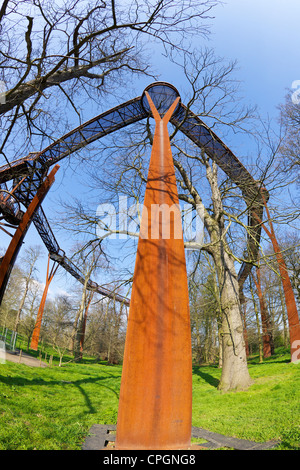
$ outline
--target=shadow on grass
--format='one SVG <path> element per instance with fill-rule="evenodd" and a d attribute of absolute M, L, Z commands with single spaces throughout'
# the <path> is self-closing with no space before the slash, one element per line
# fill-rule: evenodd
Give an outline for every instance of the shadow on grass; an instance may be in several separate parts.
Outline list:
<path fill-rule="evenodd" d="M 192 371 L 193 369 L 193 374 L 198 375 L 206 382 L 212 386 L 216 388 L 218 388 L 217 387 L 219 383 L 219 379 L 214 377 L 214 376 L 205 372 L 204 371 L 201 367 L 197 366 L 193 366 Z"/>
<path fill-rule="evenodd" d="M 93 406 L 88 394 L 84 389 L 83 385 L 93 384 L 100 381 L 110 379 L 120 379 L 120 376 L 109 375 L 105 377 L 86 378 L 78 380 L 71 381 L 57 380 L 44 380 L 40 378 L 33 379 L 29 379 L 17 377 L 8 377 L 0 375 L 0 383 L 4 383 L 10 386 L 31 386 L 38 385 L 49 387 L 53 386 L 58 385 L 66 387 L 75 386 L 79 391 L 82 395 L 90 413 L 96 413 L 97 411 Z M 117 391 L 111 387 L 107 385 L 101 383 L 98 385 L 104 388 L 113 393 L 119 401 L 119 395 Z"/>
<path fill-rule="evenodd" d="M 248 364 L 253 365 L 275 364 L 291 363 L 291 356 L 290 349 L 289 349 L 282 347 L 278 347 L 280 348 L 276 348 L 275 352 L 272 356 L 265 358 L 264 357 L 262 362 L 260 362 L 259 354 L 254 354 L 247 358 L 247 360 Z"/>

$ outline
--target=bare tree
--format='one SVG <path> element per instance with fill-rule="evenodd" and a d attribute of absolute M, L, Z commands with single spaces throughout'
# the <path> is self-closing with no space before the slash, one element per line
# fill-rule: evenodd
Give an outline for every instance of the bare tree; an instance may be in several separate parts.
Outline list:
<path fill-rule="evenodd" d="M 213 258 L 216 269 L 220 294 L 220 301 L 222 312 L 222 324 L 221 328 L 222 346 L 222 373 L 219 388 L 225 391 L 238 388 L 247 388 L 252 382 L 248 371 L 242 319 L 237 275 L 234 263 L 236 258 L 229 246 L 226 234 L 228 230 L 225 220 L 222 199 L 217 177 L 217 168 L 215 163 L 210 164 L 209 159 L 203 154 L 197 158 L 205 166 L 207 179 L 211 188 L 212 206 L 211 214 L 204 205 L 199 193 L 189 177 L 181 162 L 175 160 L 175 165 L 181 175 L 185 190 L 188 195 L 182 194 L 179 197 L 190 202 L 203 217 L 205 227 L 209 235 L 210 241 L 203 247 Z"/>
<path fill-rule="evenodd" d="M 87 287 L 92 275 L 95 275 L 100 266 L 103 265 L 103 254 L 100 248 L 91 244 L 86 250 L 79 246 L 75 256 L 80 263 L 81 270 L 84 276 L 84 282 L 82 287 L 80 303 L 73 326 L 73 331 L 71 337 L 71 345 L 74 352 L 75 360 L 79 360 L 82 358 L 84 335 L 85 334 L 86 318 L 91 301 L 93 297 L 93 292 L 88 291 Z"/>
<path fill-rule="evenodd" d="M 46 304 L 43 331 L 43 335 L 47 343 L 52 345 L 59 355 L 60 359 L 59 366 L 61 366 L 63 357 L 69 346 L 70 337 L 72 329 L 72 320 L 73 306 L 70 298 L 65 296 L 58 296 L 53 300 L 48 300 Z"/>
<path fill-rule="evenodd" d="M 284 130 L 284 134 L 282 143 L 280 150 L 285 165 L 285 169 L 293 170 L 296 177 L 297 168 L 299 169 L 300 165 L 300 139 L 299 135 L 300 125 L 300 107 L 299 98 L 297 95 L 297 99 L 293 99 L 293 94 L 289 93 L 286 97 L 284 103 L 280 107 L 280 117 L 282 126 Z M 299 171 L 298 172 L 298 181 L 299 179 Z"/>
<path fill-rule="evenodd" d="M 252 272 L 251 275 L 256 287 L 260 305 L 261 317 L 262 332 L 263 348 L 263 354 L 265 358 L 270 356 L 274 354 L 274 350 L 273 329 L 271 323 L 271 319 L 268 311 L 266 302 L 265 293 L 262 289 L 261 276 L 261 268 L 257 266 L 256 271 L 256 275 Z"/>
<path fill-rule="evenodd" d="M 219 363 L 222 359 L 220 358 L 219 337 L 220 316 L 219 313 L 219 294 L 218 287 L 215 281 L 213 272 L 211 272 L 211 265 L 204 258 L 204 253 L 201 253 L 201 263 L 198 256 L 195 260 L 195 265 L 192 271 L 189 275 L 189 288 L 190 310 L 191 321 L 192 343 L 193 358 L 196 364 L 200 363 L 214 363 L 219 355 Z"/>
<path fill-rule="evenodd" d="M 29 350 L 30 343 L 31 339 L 35 326 L 36 313 L 37 313 L 41 299 L 41 289 L 39 283 L 30 283 L 30 287 L 27 295 L 26 310 L 24 307 L 24 316 L 20 325 L 20 333 L 25 335 L 27 338 L 27 350 Z"/>
<path fill-rule="evenodd" d="M 22 280 L 24 283 L 24 289 L 23 293 L 16 316 L 14 330 L 17 331 L 21 318 L 22 309 L 23 309 L 28 292 L 31 283 L 34 279 L 33 274 L 37 270 L 36 263 L 39 258 L 41 254 L 41 246 L 36 246 L 34 247 L 30 247 L 26 249 L 23 257 L 20 261 L 22 268 L 22 274 L 23 272 Z"/>
<path fill-rule="evenodd" d="M 253 306 L 255 314 L 257 339 L 258 344 L 259 356 L 259 362 L 262 363 L 263 361 L 263 348 L 261 330 L 261 323 L 259 318 L 259 314 L 257 304 L 255 297 L 252 279 L 252 275 L 249 278 L 249 288 L 251 296 L 251 299 L 253 303 Z"/>
<path fill-rule="evenodd" d="M 8 161 L 12 159 L 8 153 L 24 155 L 26 144 L 34 143 L 36 151 L 54 138 L 58 138 L 57 130 L 62 133 L 74 119 L 81 121 L 87 100 L 102 106 L 105 98 L 105 109 L 109 95 L 114 97 L 121 92 L 120 88 L 128 89 L 131 77 L 151 74 L 149 57 L 152 48 L 161 48 L 163 53 L 189 50 L 189 39 L 196 36 L 200 38 L 208 34 L 208 21 L 211 9 L 219 0 L 207 0 L 196 3 L 190 0 L 179 1 L 161 0 L 132 0 L 123 4 L 114 0 L 106 2 L 99 0 L 88 1 L 70 0 L 59 2 L 32 0 L 6 0 L 2 3 L 0 14 L 1 49 L 0 54 L 0 78 L 7 89 L 1 96 L 0 105 L 2 141 L 0 152 Z M 21 142 L 16 138 L 21 131 Z"/>
<path fill-rule="evenodd" d="M 0 308 L 0 316 L 1 326 L 13 329 L 14 328 L 15 320 L 17 313 L 21 300 L 21 293 L 18 287 L 22 281 L 22 272 L 18 265 L 15 265 L 12 271 L 2 302 Z"/>

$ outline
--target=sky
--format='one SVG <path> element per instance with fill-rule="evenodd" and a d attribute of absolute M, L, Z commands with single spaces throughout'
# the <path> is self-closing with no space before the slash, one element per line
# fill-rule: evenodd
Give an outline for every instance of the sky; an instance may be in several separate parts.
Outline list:
<path fill-rule="evenodd" d="M 284 101 L 287 91 L 291 89 L 293 82 L 300 80 L 300 30 L 299 26 L 300 10 L 300 0 L 232 0 L 228 0 L 213 10 L 214 19 L 210 20 L 211 26 L 211 34 L 208 41 L 203 39 L 203 44 L 194 44 L 194 48 L 206 46 L 214 48 L 216 55 L 221 56 L 228 60 L 236 60 L 238 67 L 235 76 L 241 83 L 245 104 L 257 105 L 260 112 L 263 116 L 267 116 L 276 121 L 279 115 L 278 106 Z M 47 214 L 51 212 L 52 208 L 56 203 L 56 196 L 67 187 L 80 185 L 80 175 L 72 176 L 72 182 L 65 179 L 68 175 L 63 178 L 63 172 L 57 175 L 56 189 L 51 191 L 43 206 Z M 180 75 L 168 64 L 166 60 L 154 55 L 156 69 L 161 73 L 160 80 L 170 82 L 181 91 L 182 84 Z M 65 275 L 59 274 L 53 279 L 50 289 L 50 294 L 67 292 L 73 281 Z M 24 247 L 34 244 L 42 244 L 34 227 L 30 228 L 25 240 Z M 45 249 L 39 268 L 40 272 L 39 276 L 42 283 L 46 274 L 47 253 Z M 133 98 L 140 95 L 145 87 L 151 82 L 148 77 L 138 81 L 136 85 L 136 94 Z M 9 238 L 1 232 L 0 237 L 0 247 L 8 246 Z M 237 140 L 230 143 L 234 152 L 238 152 L 241 142 Z M 56 237 L 60 242 L 60 233 Z M 128 95 L 124 101 L 132 97 Z"/>
<path fill-rule="evenodd" d="M 257 104 L 264 114 L 269 113 L 271 117 L 276 117 L 278 104 L 282 102 L 287 89 L 291 88 L 292 82 L 300 78 L 300 30 L 299 26 L 300 4 L 297 0 L 250 0 L 230 0 L 225 4 L 216 8 L 212 42 L 216 44 L 216 49 L 222 56 L 238 60 L 240 80 L 244 82 L 247 99 Z"/>
<path fill-rule="evenodd" d="M 277 107 L 283 100 L 287 89 L 291 88 L 292 82 L 300 79 L 300 30 L 299 26 L 300 4 L 297 0 L 239 0 L 227 0 L 213 9 L 211 13 L 214 18 L 209 21 L 211 25 L 211 33 L 208 39 L 199 44 L 194 44 L 194 47 L 208 46 L 214 48 L 217 55 L 229 60 L 237 60 L 239 69 L 235 76 L 243 83 L 245 101 L 257 104 L 260 109 L 264 114 L 268 113 L 273 116 L 277 115 Z M 174 69 L 164 60 L 159 63 L 157 68 L 162 71 L 162 80 L 172 83 L 180 90 L 180 82 L 174 74 Z"/>

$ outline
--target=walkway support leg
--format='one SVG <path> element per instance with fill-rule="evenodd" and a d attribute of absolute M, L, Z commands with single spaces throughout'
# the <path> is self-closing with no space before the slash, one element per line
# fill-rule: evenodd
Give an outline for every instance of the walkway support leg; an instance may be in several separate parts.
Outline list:
<path fill-rule="evenodd" d="M 167 125 L 178 102 L 177 98 L 162 119 L 147 92 L 146 95 L 156 124 L 145 195 L 133 282 L 126 338 L 119 404 L 116 438 L 116 449 L 185 449 L 190 446 L 191 434 L 192 381 L 191 339 L 187 274 L 181 220 L 175 174 Z"/>
<path fill-rule="evenodd" d="M 0 306 L 1 304 L 10 275 L 10 274 L 24 239 L 35 214 L 49 190 L 55 179 L 54 177 L 60 165 L 56 165 L 42 183 L 23 216 L 21 221 L 17 228 L 15 233 L 3 258 L 0 267 Z"/>
<path fill-rule="evenodd" d="M 262 196 L 270 228 L 270 231 L 261 220 L 256 216 L 257 219 L 261 224 L 263 228 L 268 235 L 272 243 L 276 257 L 280 273 L 285 299 L 288 319 L 290 339 L 291 362 L 297 362 L 300 358 L 300 324 L 295 297 L 285 261 L 277 240 L 267 204 L 262 193 Z"/>
<path fill-rule="evenodd" d="M 45 288 L 44 289 L 41 301 L 37 315 L 37 317 L 31 341 L 30 349 L 37 351 L 42 321 L 43 314 L 49 287 L 52 280 L 57 270 L 59 265 L 55 266 L 55 262 L 53 265 L 49 274 L 50 260 L 50 253 L 48 256 L 47 272 Z"/>

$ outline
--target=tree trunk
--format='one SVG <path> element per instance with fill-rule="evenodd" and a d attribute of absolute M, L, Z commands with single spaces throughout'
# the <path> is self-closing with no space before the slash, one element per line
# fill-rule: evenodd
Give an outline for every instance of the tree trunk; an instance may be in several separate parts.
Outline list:
<path fill-rule="evenodd" d="M 242 311 L 242 317 L 244 330 L 243 331 L 245 344 L 246 354 L 247 358 L 249 355 L 249 348 L 248 337 L 246 319 L 246 301 L 242 307 L 241 305 Z"/>
<path fill-rule="evenodd" d="M 73 352 L 74 352 L 75 342 L 76 335 L 78 322 L 80 314 L 80 309 L 79 309 L 76 315 L 75 322 L 74 320 L 73 327 L 71 335 L 69 349 Z"/>
<path fill-rule="evenodd" d="M 78 318 L 77 329 L 74 344 L 74 357 L 75 361 L 80 361 L 82 356 L 80 348 L 80 346 L 82 338 L 84 323 L 84 316 L 86 297 L 86 286 L 85 284 L 83 290 L 82 295 L 81 302 L 78 314 Z"/>
<path fill-rule="evenodd" d="M 263 348 L 263 352 L 264 358 L 270 357 L 274 351 L 274 346 L 271 328 L 269 314 L 267 310 L 264 295 L 262 291 L 261 283 L 260 278 L 260 271 L 258 267 L 256 270 L 257 275 L 257 279 L 253 276 L 257 291 L 259 299 L 261 314 L 262 330 Z"/>
<path fill-rule="evenodd" d="M 14 332 L 15 331 L 17 332 L 20 321 L 22 309 L 23 309 L 25 301 L 28 291 L 29 284 L 26 279 L 26 283 L 24 293 L 21 300 L 18 310 L 15 322 Z"/>
<path fill-rule="evenodd" d="M 25 278 L 25 286 L 24 293 L 21 300 L 17 314 L 15 322 L 15 331 L 17 332 L 21 317 L 22 310 L 28 293 L 30 283 L 32 279 L 31 277 L 34 269 L 35 262 L 36 262 L 40 252 L 36 252 L 36 255 L 34 255 L 27 275 Z M 33 250 L 31 250 L 31 254 L 32 252 L 34 254 Z M 30 255 L 30 251 L 29 254 Z"/>
<path fill-rule="evenodd" d="M 248 369 L 244 336 L 244 332 L 239 294 L 239 288 L 237 276 L 234 264 L 234 258 L 229 254 L 230 250 L 226 240 L 226 230 L 223 213 L 223 205 L 220 190 L 218 184 L 217 167 L 214 161 L 211 168 L 207 159 L 203 159 L 206 166 L 206 174 L 211 188 L 214 213 L 214 218 L 206 216 L 206 226 L 210 235 L 211 245 L 211 250 L 215 263 L 220 293 L 220 297 L 222 313 L 221 324 L 222 350 L 222 372 L 220 382 L 217 388 L 223 391 L 234 390 L 246 390 L 253 382 L 250 377 Z"/>
<path fill-rule="evenodd" d="M 253 383 L 248 370 L 243 328 L 239 298 L 239 289 L 238 282 L 233 263 L 230 257 L 225 252 L 222 261 L 221 257 L 215 257 L 219 283 L 221 290 L 222 320 L 221 332 L 222 342 L 222 373 L 218 389 L 223 391 L 236 390 L 245 390 Z"/>
<path fill-rule="evenodd" d="M 222 331 L 220 327 L 218 329 L 219 348 L 219 355 L 218 368 L 222 368 L 223 364 L 223 353 L 222 336 Z"/>
<path fill-rule="evenodd" d="M 83 322 L 82 327 L 82 332 L 80 342 L 80 351 L 82 357 L 83 352 L 83 348 L 85 336 L 86 327 L 88 311 L 92 300 L 93 298 L 94 292 L 90 292 L 88 297 L 87 300 L 87 304 L 85 307 Z"/>
<path fill-rule="evenodd" d="M 208 160 L 203 151 L 202 162 L 206 167 L 206 175 L 211 188 L 213 205 L 213 215 L 212 217 L 204 206 L 200 196 L 180 162 L 174 160 L 175 165 L 181 174 L 185 185 L 194 201 L 196 209 L 200 217 L 204 221 L 204 225 L 209 234 L 210 240 L 210 246 L 205 248 L 213 257 L 216 268 L 218 281 L 220 292 L 221 316 L 222 358 L 222 373 L 219 388 L 224 391 L 235 389 L 247 389 L 252 383 L 248 370 L 239 296 L 239 286 L 233 260 L 233 256 L 229 255 L 230 251 L 226 241 L 226 229 L 224 221 L 223 208 L 221 193 L 218 185 L 217 170 L 217 165 L 213 162 L 211 168 Z M 181 199 L 185 200 L 182 194 Z"/>

